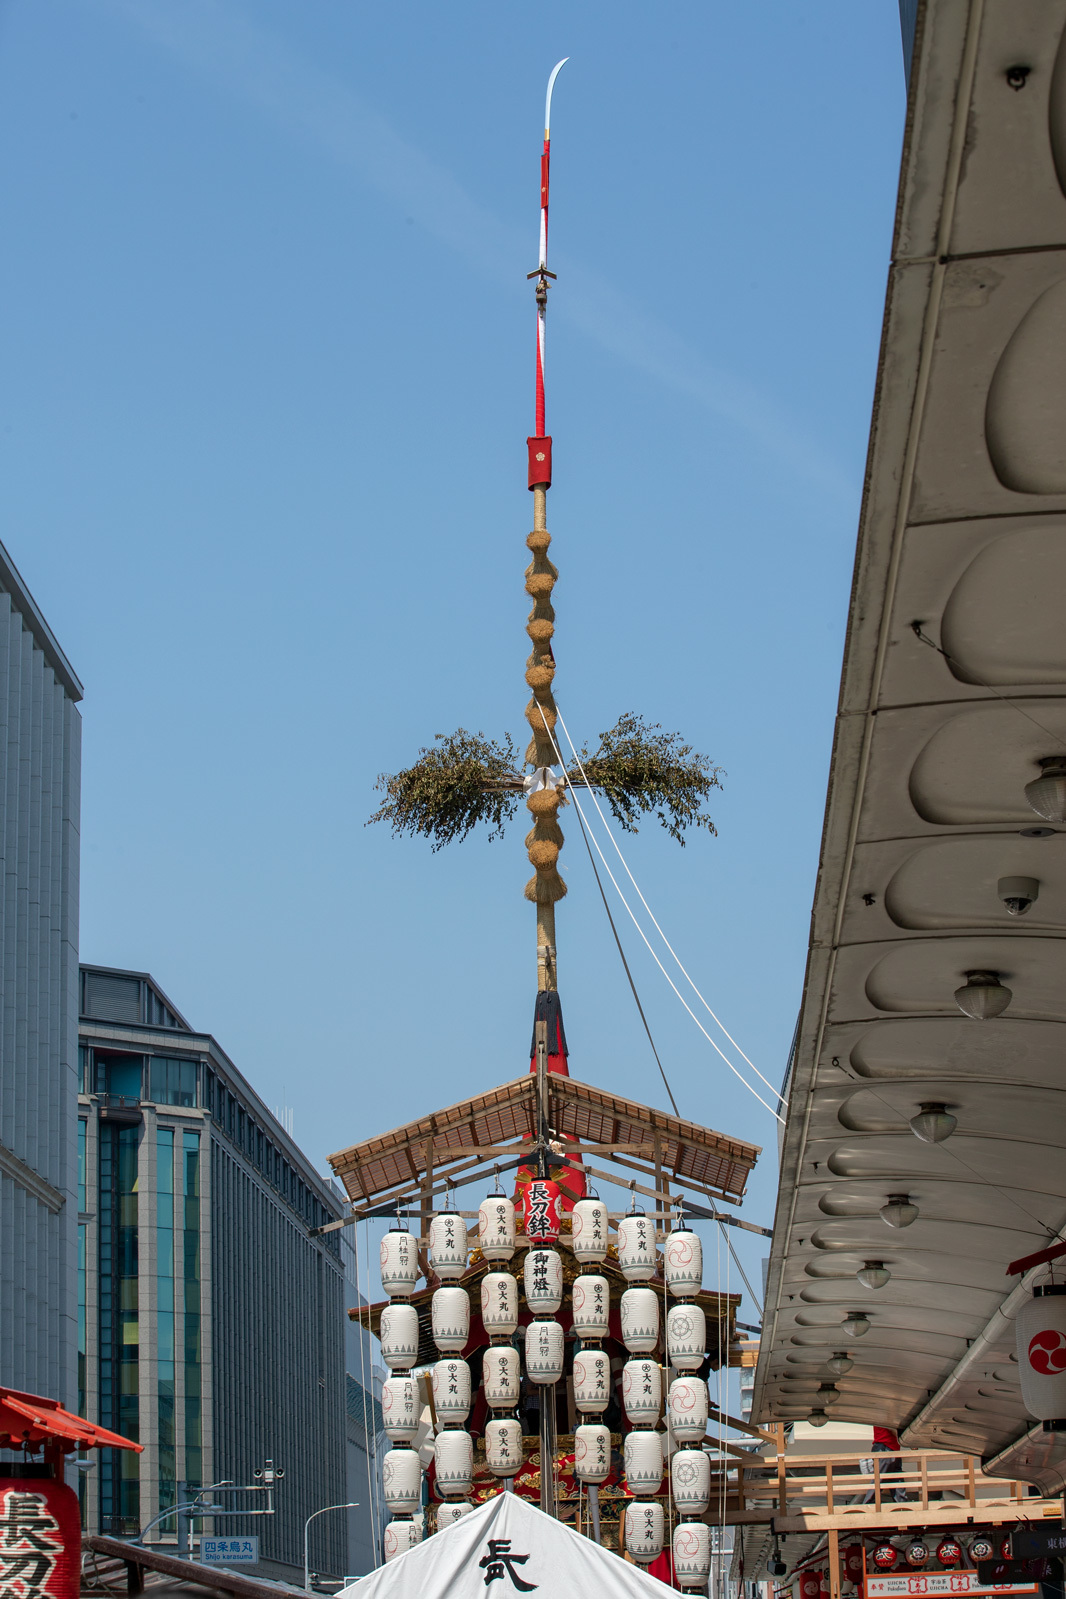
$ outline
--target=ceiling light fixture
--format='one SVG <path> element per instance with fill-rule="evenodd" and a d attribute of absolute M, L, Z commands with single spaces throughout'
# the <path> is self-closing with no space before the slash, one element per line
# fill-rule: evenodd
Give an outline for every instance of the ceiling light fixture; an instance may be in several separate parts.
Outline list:
<path fill-rule="evenodd" d="M 821 1382 L 816 1397 L 820 1402 L 820 1406 L 815 1408 L 822 1408 L 833 1403 L 840 1397 L 839 1392 L 834 1382 Z"/>
<path fill-rule="evenodd" d="M 900 1229 L 910 1226 L 918 1217 L 920 1213 L 919 1208 L 911 1202 L 908 1194 L 893 1194 L 888 1196 L 888 1201 L 880 1210 L 880 1215 L 885 1223 L 895 1229 Z"/>
<path fill-rule="evenodd" d="M 985 1020 L 999 1016 L 1009 1005 L 1013 997 L 1012 991 L 1001 983 L 997 972 L 985 970 L 976 970 L 966 972 L 966 984 L 955 991 L 954 998 L 960 1010 L 974 1019 Z"/>
<path fill-rule="evenodd" d="M 847 1374 L 853 1367 L 855 1363 L 843 1350 L 834 1353 L 826 1363 L 827 1368 L 835 1377 L 841 1377 Z"/>
<path fill-rule="evenodd" d="M 919 1113 L 910 1119 L 909 1125 L 914 1135 L 922 1141 L 930 1143 L 940 1143 L 952 1134 L 957 1125 L 957 1119 L 948 1112 L 944 1102 L 922 1102 Z"/>
<path fill-rule="evenodd" d="M 819 1428 L 825 1426 L 829 1418 L 821 1407 L 816 1407 L 809 1413 L 808 1422 L 811 1427 Z"/>
<path fill-rule="evenodd" d="M 863 1336 L 869 1331 L 871 1323 L 868 1317 L 861 1312 L 849 1312 L 842 1325 L 842 1330 L 852 1338 L 857 1338 Z"/>
<path fill-rule="evenodd" d="M 890 1271 L 886 1269 L 882 1261 L 868 1260 L 856 1274 L 858 1282 L 868 1289 L 873 1290 L 879 1289 L 886 1285 L 891 1277 Z"/>
<path fill-rule="evenodd" d="M 1025 785 L 1025 796 L 1030 808 L 1049 821 L 1059 823 L 1066 821 L 1066 756 L 1058 755 L 1039 759 L 1038 764 L 1042 775 Z"/>

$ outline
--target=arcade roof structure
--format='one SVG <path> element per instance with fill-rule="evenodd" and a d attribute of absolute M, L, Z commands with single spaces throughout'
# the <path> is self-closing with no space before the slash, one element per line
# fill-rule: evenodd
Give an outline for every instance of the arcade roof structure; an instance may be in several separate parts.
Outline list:
<path fill-rule="evenodd" d="M 838 1382 L 833 1418 L 898 1427 L 905 1447 L 948 1447 L 980 1456 L 996 1474 L 1062 1488 L 1066 1438 L 1034 1430 L 1020 1399 L 1012 1320 L 1034 1277 L 1009 1278 L 1007 1264 L 1065 1236 L 1066 838 L 1062 821 L 1035 814 L 1024 793 L 1046 759 L 1066 753 L 1066 148 L 1066 11 L 1043 1 L 924 0 L 919 6 L 897 215 L 844 667 L 804 995 L 794 1063 L 753 1414 L 765 1423 L 808 1415 L 831 1354 L 845 1345 L 855 1364 Z M 962 1013 L 953 996 L 972 972 L 992 972 L 1013 994 L 1004 1014 L 982 1021 Z M 943 1142 L 921 1142 L 908 1125 L 928 1102 L 943 1104 L 958 1126 Z M 1039 891 L 1024 915 L 1009 914 L 1002 879 L 1033 878 Z M 906 1194 L 921 1214 L 897 1231 L 878 1214 L 893 1194 Z M 856 1279 L 868 1262 L 883 1263 L 891 1278 L 872 1292 Z M 871 1330 L 853 1342 L 841 1334 L 850 1311 L 867 1314 Z"/>

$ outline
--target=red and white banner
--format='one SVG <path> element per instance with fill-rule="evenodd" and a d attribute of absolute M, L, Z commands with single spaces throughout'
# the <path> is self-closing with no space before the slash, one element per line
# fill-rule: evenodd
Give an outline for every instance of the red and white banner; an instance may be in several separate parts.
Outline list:
<path fill-rule="evenodd" d="M 868 1575 L 865 1584 L 865 1599 L 920 1599 L 924 1596 L 1019 1594 L 1037 1592 L 1037 1583 L 993 1585 L 982 1584 L 975 1571 L 945 1571 L 924 1573 L 915 1572 L 881 1576 Z"/>

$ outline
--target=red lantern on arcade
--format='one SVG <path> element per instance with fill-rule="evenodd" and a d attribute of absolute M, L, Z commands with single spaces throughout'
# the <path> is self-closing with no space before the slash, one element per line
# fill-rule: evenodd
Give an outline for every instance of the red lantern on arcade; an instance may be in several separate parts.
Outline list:
<path fill-rule="evenodd" d="M 558 1239 L 560 1228 L 560 1204 L 561 1192 L 558 1184 L 549 1179 L 534 1179 L 529 1182 L 524 1195 L 524 1222 L 527 1239 L 535 1243 L 553 1243 Z"/>
<path fill-rule="evenodd" d="M 821 1587 L 821 1576 L 819 1572 L 805 1571 L 798 1576 L 798 1599 L 819 1599 Z"/>
<path fill-rule="evenodd" d="M 968 1548 L 971 1561 L 975 1564 L 979 1561 L 985 1561 L 993 1559 L 995 1554 L 995 1548 L 990 1538 L 984 1537 L 978 1537 L 973 1540 Z"/>
<path fill-rule="evenodd" d="M 962 1556 L 961 1546 L 953 1537 L 945 1537 L 938 1545 L 936 1551 L 936 1558 L 943 1567 L 954 1567 L 960 1563 Z"/>
<path fill-rule="evenodd" d="M 873 1563 L 878 1570 L 884 1572 L 892 1570 L 897 1563 L 898 1553 L 895 1547 L 887 1543 L 879 1545 L 874 1551 L 872 1557 Z"/>
<path fill-rule="evenodd" d="M 1066 1430 L 1066 1284 L 1045 1284 L 1034 1287 L 1032 1299 L 1023 1306 L 1016 1319 L 1017 1354 L 1023 1402 L 1028 1412 L 1043 1423 L 1044 1431 Z"/>
<path fill-rule="evenodd" d="M 908 1565 L 918 1567 L 925 1565 L 929 1558 L 929 1551 L 927 1545 L 919 1539 L 909 1543 L 904 1554 Z"/>
<path fill-rule="evenodd" d="M 846 1579 L 857 1586 L 862 1583 L 864 1571 L 862 1545 L 857 1544 L 846 1547 L 841 1553 L 843 1572 Z"/>

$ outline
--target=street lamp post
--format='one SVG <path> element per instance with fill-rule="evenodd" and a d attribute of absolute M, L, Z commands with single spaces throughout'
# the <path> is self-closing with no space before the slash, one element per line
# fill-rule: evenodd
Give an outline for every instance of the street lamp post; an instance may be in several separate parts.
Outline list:
<path fill-rule="evenodd" d="M 331 1505 L 312 1512 L 305 1522 L 304 1531 L 304 1577 L 303 1586 L 305 1591 L 310 1591 L 309 1546 L 309 1530 L 311 1521 L 322 1514 L 344 1508 L 359 1508 L 359 1502 L 350 1502 L 343 1504 Z"/>

